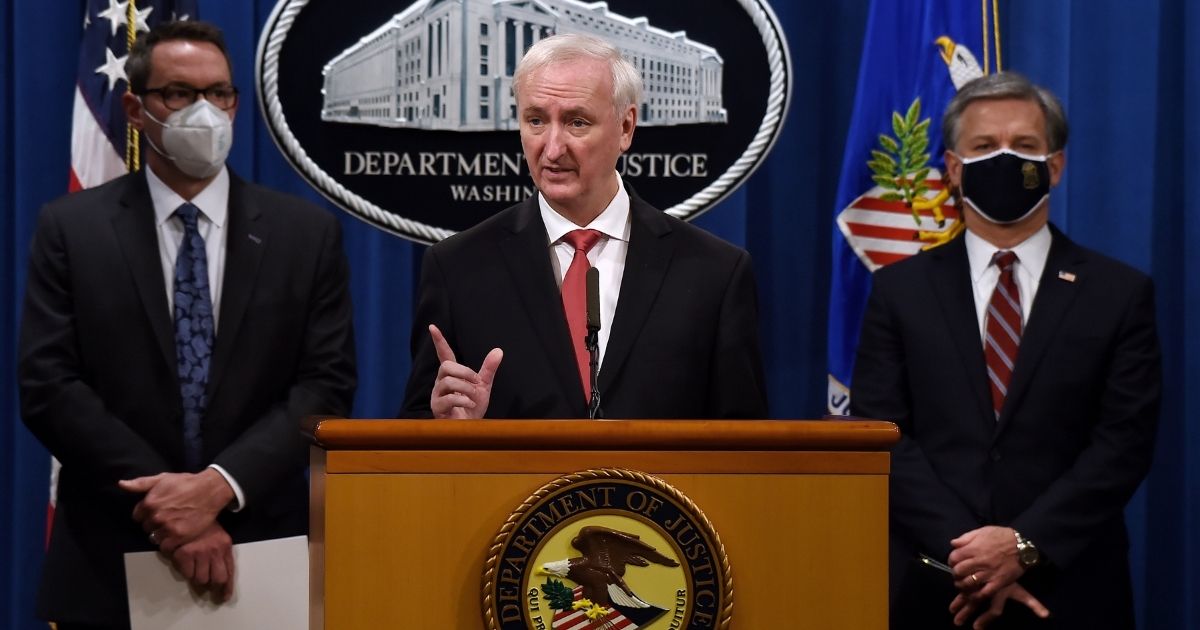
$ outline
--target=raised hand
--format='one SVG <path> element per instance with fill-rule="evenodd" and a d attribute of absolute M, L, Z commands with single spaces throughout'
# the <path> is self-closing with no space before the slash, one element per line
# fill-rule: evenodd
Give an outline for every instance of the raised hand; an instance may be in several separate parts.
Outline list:
<path fill-rule="evenodd" d="M 458 363 L 453 351 L 436 325 L 430 325 L 429 330 L 440 364 L 437 376 L 431 393 L 430 406 L 435 418 L 474 419 L 482 418 L 487 411 L 494 377 L 503 357 L 503 350 L 494 347 L 485 358 L 478 372 Z"/>

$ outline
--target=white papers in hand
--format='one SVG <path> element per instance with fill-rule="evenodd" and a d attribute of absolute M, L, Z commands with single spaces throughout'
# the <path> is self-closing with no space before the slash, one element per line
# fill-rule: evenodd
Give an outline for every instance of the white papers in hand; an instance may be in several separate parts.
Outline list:
<path fill-rule="evenodd" d="M 200 630 L 217 628 L 221 630 L 258 630 L 262 628 L 306 628 L 308 624 L 308 558 L 307 537 L 301 536 L 234 545 L 233 550 L 235 567 L 234 594 L 230 601 L 217 605 L 210 596 L 197 594 L 167 558 L 156 551 L 125 554 L 125 563 L 132 630 Z"/>

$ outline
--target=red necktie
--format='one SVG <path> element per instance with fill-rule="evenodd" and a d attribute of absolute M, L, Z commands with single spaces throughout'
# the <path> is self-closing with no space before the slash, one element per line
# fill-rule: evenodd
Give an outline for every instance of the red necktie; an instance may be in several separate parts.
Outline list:
<path fill-rule="evenodd" d="M 986 319 L 985 356 L 991 388 L 994 412 L 998 420 L 1006 396 L 1022 333 L 1022 312 L 1019 293 L 1013 274 L 1013 266 L 1017 259 L 1016 254 L 1010 251 L 997 251 L 991 262 L 1000 269 L 999 279 L 988 306 Z"/>
<path fill-rule="evenodd" d="M 600 231 L 579 229 L 563 235 L 563 240 L 571 244 L 575 249 L 574 256 L 565 276 L 561 288 L 562 301 L 582 383 L 585 402 L 590 399 L 591 393 L 589 354 L 585 346 L 586 324 L 586 272 L 591 266 L 587 258 L 587 253 L 599 240 L 603 235 Z"/>

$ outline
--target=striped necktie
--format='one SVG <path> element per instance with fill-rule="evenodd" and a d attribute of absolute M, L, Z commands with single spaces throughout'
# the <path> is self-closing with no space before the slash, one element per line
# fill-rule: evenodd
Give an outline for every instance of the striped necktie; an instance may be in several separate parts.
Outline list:
<path fill-rule="evenodd" d="M 1010 251 L 997 251 L 992 258 L 992 263 L 1000 269 L 1000 276 L 988 306 L 986 318 L 985 357 L 991 389 L 995 418 L 999 419 L 1013 371 L 1022 332 L 1022 312 L 1019 293 L 1013 274 L 1014 263 L 1018 260 L 1016 254 Z"/>

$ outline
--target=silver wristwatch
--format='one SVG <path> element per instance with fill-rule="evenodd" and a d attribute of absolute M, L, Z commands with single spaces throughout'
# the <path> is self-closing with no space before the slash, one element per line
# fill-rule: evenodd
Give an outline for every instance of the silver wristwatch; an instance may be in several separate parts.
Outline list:
<path fill-rule="evenodd" d="M 1029 569 L 1039 564 L 1040 560 L 1040 553 L 1034 543 L 1021 535 L 1022 534 L 1014 529 L 1018 561 L 1024 569 Z"/>

